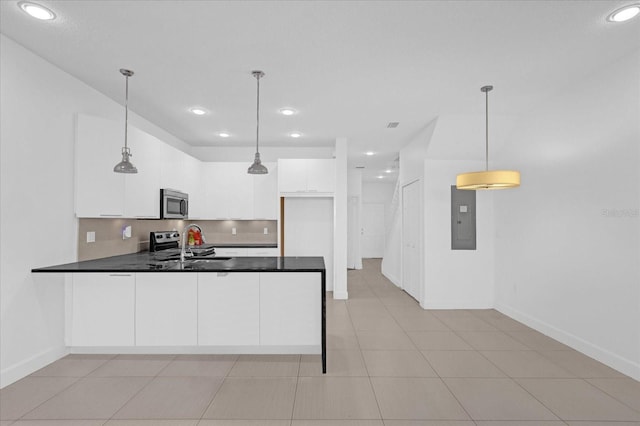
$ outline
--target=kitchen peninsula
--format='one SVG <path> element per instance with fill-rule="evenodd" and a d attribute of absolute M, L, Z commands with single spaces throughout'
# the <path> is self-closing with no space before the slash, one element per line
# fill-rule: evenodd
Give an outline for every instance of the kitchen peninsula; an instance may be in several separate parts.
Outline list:
<path fill-rule="evenodd" d="M 326 373 L 326 271 L 323 257 L 220 257 L 189 259 L 184 262 L 161 260 L 153 253 L 142 252 L 34 269 L 33 273 L 68 273 L 67 296 L 67 344 L 72 353 L 194 353 L 198 354 L 213 353 L 275 354 L 280 353 L 322 354 L 322 369 Z"/>

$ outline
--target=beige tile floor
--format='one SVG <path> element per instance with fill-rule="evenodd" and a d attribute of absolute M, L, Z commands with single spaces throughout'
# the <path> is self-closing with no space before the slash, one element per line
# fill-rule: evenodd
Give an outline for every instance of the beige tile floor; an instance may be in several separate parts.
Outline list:
<path fill-rule="evenodd" d="M 380 275 L 380 260 L 366 260 L 362 271 L 349 271 L 349 301 L 327 300 L 328 346 L 328 375 L 322 376 L 319 356 L 313 355 L 152 355 L 69 355 L 0 391 L 0 426 L 395 426 L 631 426 L 640 426 L 640 383 L 493 310 L 426 310 Z"/>

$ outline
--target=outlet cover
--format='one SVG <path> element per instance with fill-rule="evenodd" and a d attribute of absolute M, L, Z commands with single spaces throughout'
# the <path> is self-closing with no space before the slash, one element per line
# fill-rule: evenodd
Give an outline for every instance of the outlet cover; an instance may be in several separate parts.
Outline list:
<path fill-rule="evenodd" d="M 95 242 L 95 231 L 90 231 L 86 233 L 86 241 L 87 243 L 91 243 Z"/>
<path fill-rule="evenodd" d="M 264 227 L 263 230 L 264 235 L 268 235 L 268 228 L 266 227 Z"/>
<path fill-rule="evenodd" d="M 236 235 L 237 233 L 236 227 L 232 227 L 232 235 Z"/>

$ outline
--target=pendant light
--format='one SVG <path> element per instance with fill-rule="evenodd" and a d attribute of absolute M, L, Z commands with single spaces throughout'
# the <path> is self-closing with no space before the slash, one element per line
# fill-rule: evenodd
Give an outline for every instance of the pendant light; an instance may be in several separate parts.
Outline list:
<path fill-rule="evenodd" d="M 126 81 L 126 85 L 125 108 L 125 131 L 124 146 L 122 149 L 122 161 L 117 164 L 114 168 L 113 171 L 117 173 L 123 173 L 134 174 L 138 172 L 137 168 L 128 160 L 132 155 L 128 147 L 127 143 L 127 139 L 128 115 L 128 81 L 129 77 L 133 76 L 134 72 L 126 69 L 120 69 L 120 73 L 125 76 Z"/>
<path fill-rule="evenodd" d="M 489 190 L 514 188 L 520 186 L 520 174 L 518 171 L 506 170 L 489 170 L 488 165 L 489 152 L 488 143 L 488 92 L 494 88 L 489 85 L 481 87 L 481 91 L 486 94 L 486 170 L 478 172 L 470 172 L 457 175 L 456 184 L 457 189 L 464 190 Z"/>
<path fill-rule="evenodd" d="M 256 71 L 252 71 L 252 75 L 256 78 L 257 82 L 257 111 L 256 116 L 257 120 L 256 131 L 256 151 L 254 161 L 252 165 L 248 169 L 248 174 L 268 174 L 268 170 L 261 162 L 259 150 L 259 101 L 260 85 L 259 80 L 265 75 L 264 72 L 258 70 Z"/>

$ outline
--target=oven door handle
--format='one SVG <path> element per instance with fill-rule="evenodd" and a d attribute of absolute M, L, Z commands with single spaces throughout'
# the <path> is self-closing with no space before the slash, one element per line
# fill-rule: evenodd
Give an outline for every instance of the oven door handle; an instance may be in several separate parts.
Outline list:
<path fill-rule="evenodd" d="M 188 215 L 188 206 L 187 201 L 183 199 L 183 200 L 180 201 L 180 215 L 186 218 Z"/>

